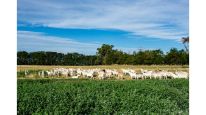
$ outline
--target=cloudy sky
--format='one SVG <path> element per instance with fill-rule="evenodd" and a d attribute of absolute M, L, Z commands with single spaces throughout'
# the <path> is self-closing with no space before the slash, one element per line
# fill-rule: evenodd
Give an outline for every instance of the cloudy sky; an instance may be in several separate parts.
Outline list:
<path fill-rule="evenodd" d="M 181 37 L 188 36 L 189 27 L 188 23 L 189 19 L 189 6 L 188 0 L 17 0 L 18 5 L 17 14 L 18 18 L 17 23 L 17 51 L 54 51 L 66 53 L 69 52 L 77 52 L 85 54 L 95 54 L 97 48 L 101 46 L 104 43 L 115 45 L 115 49 L 120 49 L 128 53 L 142 49 L 161 49 L 165 52 L 174 47 L 180 49 L 184 48 L 182 44 L 179 41 Z"/>

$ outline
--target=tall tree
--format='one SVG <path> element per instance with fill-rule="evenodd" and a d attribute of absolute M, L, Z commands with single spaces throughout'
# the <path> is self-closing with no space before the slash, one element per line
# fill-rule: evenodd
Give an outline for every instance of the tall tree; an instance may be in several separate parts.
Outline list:
<path fill-rule="evenodd" d="M 99 48 L 97 48 L 97 63 L 100 64 L 104 64 L 102 65 L 110 64 L 108 65 L 112 64 L 113 48 L 115 46 L 112 45 L 104 44 Z"/>
<path fill-rule="evenodd" d="M 188 53 L 189 53 L 189 37 L 182 37 L 181 40 L 184 45 L 185 48 Z"/>

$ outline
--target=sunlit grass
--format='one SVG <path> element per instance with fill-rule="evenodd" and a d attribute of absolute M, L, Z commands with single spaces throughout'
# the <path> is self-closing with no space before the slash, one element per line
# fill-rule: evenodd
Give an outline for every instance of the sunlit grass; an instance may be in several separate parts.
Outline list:
<path fill-rule="evenodd" d="M 32 70 L 49 70 L 55 68 L 74 68 L 91 69 L 97 68 L 108 69 L 117 69 L 128 68 L 136 70 L 144 69 L 153 70 L 158 70 L 158 69 L 162 70 L 175 71 L 175 70 L 182 71 L 188 71 L 189 66 L 187 65 L 104 65 L 96 66 L 98 65 L 92 66 L 53 66 L 37 65 L 18 65 L 17 67 L 17 71 Z"/>

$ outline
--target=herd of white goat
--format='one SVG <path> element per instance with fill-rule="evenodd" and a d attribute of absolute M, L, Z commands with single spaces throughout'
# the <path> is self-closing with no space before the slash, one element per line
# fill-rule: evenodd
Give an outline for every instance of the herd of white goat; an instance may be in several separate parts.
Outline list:
<path fill-rule="evenodd" d="M 43 78 L 46 77 L 60 77 L 60 76 L 77 79 L 77 78 L 81 78 L 100 79 L 105 79 L 109 78 L 124 79 L 125 77 L 125 76 L 132 79 L 168 79 L 183 78 L 188 79 L 189 77 L 189 76 L 188 72 L 180 71 L 171 72 L 164 70 L 147 70 L 141 69 L 138 72 L 133 69 L 102 69 L 98 68 L 94 69 L 84 69 L 76 68 L 78 69 L 70 68 L 69 69 L 63 68 L 53 68 L 55 69 L 44 71 L 39 71 L 37 75 Z M 28 71 L 25 71 L 25 74 L 27 74 Z"/>

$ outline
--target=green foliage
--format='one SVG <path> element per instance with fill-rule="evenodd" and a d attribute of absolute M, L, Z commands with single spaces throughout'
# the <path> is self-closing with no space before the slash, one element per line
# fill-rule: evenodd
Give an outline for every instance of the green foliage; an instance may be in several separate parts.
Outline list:
<path fill-rule="evenodd" d="M 164 64 L 164 60 L 163 62 L 164 57 L 162 56 L 164 56 L 163 52 L 159 49 L 160 50 L 148 50 L 136 52 L 133 53 L 134 57 L 134 61 L 135 59 L 134 63 L 137 64 L 144 64 L 148 65 L 155 64 Z"/>
<path fill-rule="evenodd" d="M 119 114 L 156 114 L 188 114 L 189 104 L 189 81 L 184 79 L 164 80 L 149 80 L 129 81 L 107 80 L 103 81 L 93 80 L 53 80 L 49 79 L 45 80 L 22 80 L 18 79 L 17 83 L 17 110 L 18 114 L 71 114 Z"/>
<path fill-rule="evenodd" d="M 28 53 L 24 51 L 21 51 L 17 53 L 17 64 L 19 65 L 20 64 L 25 65 L 29 64 L 29 53 Z"/>
<path fill-rule="evenodd" d="M 115 46 L 111 45 L 104 44 L 100 47 L 102 48 L 97 48 L 97 61 L 99 64 L 108 65 L 112 64 L 113 60 L 112 62 L 113 54 L 113 49 L 111 49 Z"/>
<path fill-rule="evenodd" d="M 95 65 L 96 56 L 87 56 L 82 54 L 74 53 L 69 53 L 65 54 L 54 52 L 43 52 L 45 51 L 34 52 L 28 53 L 24 51 L 19 51 L 17 54 L 17 64 L 20 65 Z"/>
<path fill-rule="evenodd" d="M 165 57 L 165 60 L 166 64 L 180 64 L 184 65 L 185 64 L 189 64 L 189 54 L 183 50 L 179 50 L 179 52 L 176 48 L 172 48 L 170 51 L 170 53 L 169 51 Z"/>
<path fill-rule="evenodd" d="M 96 55 L 85 55 L 77 53 L 69 53 L 65 54 L 54 52 L 43 52 L 45 51 L 34 52 L 28 53 L 24 51 L 21 51 L 17 53 L 17 64 L 20 65 L 104 65 L 119 64 L 140 65 L 151 65 L 153 64 L 158 65 L 163 64 L 184 65 L 188 65 L 189 63 L 189 55 L 186 51 L 182 50 L 178 50 L 174 48 L 173 48 L 168 52 L 165 55 L 160 49 L 156 50 L 149 50 L 133 52 L 133 54 L 128 54 L 122 51 L 115 49 L 113 49 L 113 45 L 104 44 L 99 48 L 97 48 L 97 52 Z"/>

